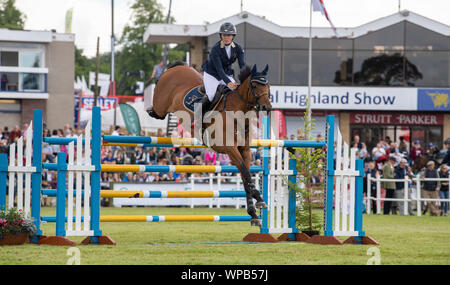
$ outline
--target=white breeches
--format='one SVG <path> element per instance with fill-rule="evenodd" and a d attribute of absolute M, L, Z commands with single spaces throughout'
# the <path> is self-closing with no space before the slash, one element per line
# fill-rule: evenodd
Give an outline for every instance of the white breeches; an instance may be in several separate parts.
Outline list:
<path fill-rule="evenodd" d="M 215 95 L 217 88 L 220 84 L 225 85 L 227 84 L 222 80 L 218 80 L 214 77 L 205 72 L 204 71 L 203 77 L 203 81 L 205 88 L 206 93 L 208 97 L 209 101 L 212 101 Z M 232 76 L 228 76 L 228 77 L 231 81 L 231 82 L 235 83 L 235 81 L 233 77 Z"/>

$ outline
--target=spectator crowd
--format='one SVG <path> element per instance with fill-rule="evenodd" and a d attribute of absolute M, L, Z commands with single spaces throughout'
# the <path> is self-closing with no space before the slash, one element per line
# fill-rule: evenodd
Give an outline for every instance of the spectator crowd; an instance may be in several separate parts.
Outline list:
<path fill-rule="evenodd" d="M 449 177 L 450 153 L 450 139 L 445 140 L 445 145 L 447 152 L 440 151 L 434 143 L 430 142 L 424 150 L 419 140 L 414 141 L 409 152 L 404 138 L 400 136 L 400 142 L 391 141 L 389 137 L 381 140 L 370 150 L 368 150 L 366 144 L 360 141 L 359 136 L 355 135 L 351 145 L 356 150 L 357 157 L 364 160 L 365 164 L 365 175 L 364 192 L 367 193 L 367 181 L 369 174 L 371 178 L 379 177 L 383 179 L 405 179 L 405 177 L 413 178 L 419 175 L 424 178 L 436 179 Z M 449 183 L 445 181 L 436 181 L 423 181 L 421 185 L 421 198 L 430 199 L 449 199 Z M 385 199 L 404 199 L 404 197 L 411 199 L 411 187 L 405 197 L 405 182 L 391 181 L 383 181 L 381 186 L 385 189 Z M 384 201 L 383 214 L 389 214 L 414 215 L 413 202 L 407 202 L 407 214 L 404 210 L 404 201 Z M 435 202 L 429 201 L 423 204 L 423 214 L 429 211 L 432 216 L 442 215 L 447 216 L 449 204 L 448 202 Z M 371 196 L 376 198 L 377 193 L 376 182 L 372 180 L 370 184 Z M 372 208 L 376 213 L 377 207 L 375 200 L 372 200 Z M 414 186 L 412 182 L 410 186 Z"/>

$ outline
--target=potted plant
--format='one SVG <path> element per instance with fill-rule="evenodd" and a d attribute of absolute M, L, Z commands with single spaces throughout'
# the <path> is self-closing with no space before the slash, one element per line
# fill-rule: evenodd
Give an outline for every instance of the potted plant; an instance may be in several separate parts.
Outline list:
<path fill-rule="evenodd" d="M 22 210 L 18 210 L 15 208 L 11 208 L 9 209 L 0 211 L 0 245 L 16 245 L 23 244 L 29 242 L 29 238 L 36 235 L 36 227 L 33 223 L 33 219 L 24 218 Z"/>
<path fill-rule="evenodd" d="M 319 235 L 322 228 L 322 217 L 320 213 L 312 211 L 315 206 L 314 198 L 314 190 L 313 178 L 324 174 L 324 161 L 325 153 L 322 148 L 295 148 L 291 150 L 292 156 L 297 160 L 297 183 L 291 185 L 292 187 L 297 193 L 296 224 L 297 228 L 303 233 L 307 234 L 308 236 Z M 305 113 L 304 119 L 305 125 L 305 135 L 304 139 L 309 140 L 314 140 L 311 135 L 314 125 L 313 120 Z"/>

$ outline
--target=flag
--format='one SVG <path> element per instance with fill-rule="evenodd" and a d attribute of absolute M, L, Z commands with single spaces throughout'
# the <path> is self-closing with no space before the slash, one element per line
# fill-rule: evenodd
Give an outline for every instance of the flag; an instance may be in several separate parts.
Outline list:
<path fill-rule="evenodd" d="M 119 105 L 122 115 L 124 121 L 128 132 L 133 134 L 137 136 L 139 136 L 141 131 L 141 127 L 139 119 L 139 117 L 136 111 L 131 105 L 127 104 L 119 104 Z"/>
<path fill-rule="evenodd" d="M 69 8 L 71 9 L 67 10 L 65 20 L 65 33 L 71 33 L 72 22 L 73 8 Z"/>
<path fill-rule="evenodd" d="M 327 11 L 323 2 L 323 0 L 312 0 L 313 10 L 313 11 L 317 11 L 322 13 L 322 15 L 324 15 L 329 22 L 333 29 L 336 35 L 337 35 L 335 26 L 334 26 L 329 17 Z"/>

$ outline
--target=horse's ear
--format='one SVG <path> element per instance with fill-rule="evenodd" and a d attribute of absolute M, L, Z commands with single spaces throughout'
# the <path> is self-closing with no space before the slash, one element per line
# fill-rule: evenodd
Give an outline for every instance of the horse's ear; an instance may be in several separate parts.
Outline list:
<path fill-rule="evenodd" d="M 263 71 L 261 72 L 265 75 L 266 75 L 268 71 L 269 67 L 267 63 Z"/>
<path fill-rule="evenodd" d="M 257 69 L 256 68 L 256 64 L 254 64 L 251 70 L 251 74 L 255 75 L 254 74 L 256 73 Z"/>

